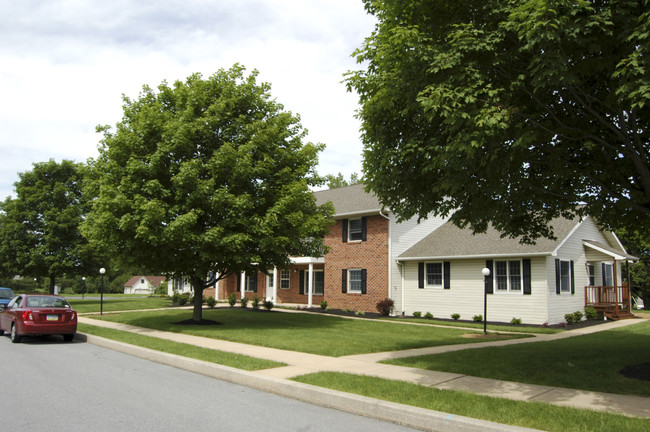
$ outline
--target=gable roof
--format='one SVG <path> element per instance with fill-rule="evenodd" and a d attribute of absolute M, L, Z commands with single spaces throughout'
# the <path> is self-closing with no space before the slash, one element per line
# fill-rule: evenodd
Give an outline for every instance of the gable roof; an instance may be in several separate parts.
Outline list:
<path fill-rule="evenodd" d="M 558 240 L 552 240 L 540 237 L 534 245 L 522 244 L 519 240 L 506 237 L 502 238 L 501 233 L 490 226 L 485 233 L 473 234 L 471 230 L 459 228 L 449 221 L 444 224 L 400 255 L 397 260 L 403 260 L 457 258 L 465 258 L 499 256 L 522 256 L 551 255 L 575 229 L 580 224 L 580 220 L 570 220 L 563 218 L 555 218 L 550 223 Z"/>
<path fill-rule="evenodd" d="M 129 279 L 124 285 L 124 287 L 131 287 L 138 283 L 144 277 L 153 287 L 157 287 L 167 279 L 163 276 L 150 276 L 136 275 Z"/>
<path fill-rule="evenodd" d="M 339 217 L 377 213 L 381 212 L 383 207 L 374 193 L 369 193 L 364 190 L 364 184 L 360 183 L 349 186 L 314 192 L 317 204 L 321 205 L 329 201 L 333 203 L 335 210 L 335 217 Z"/>

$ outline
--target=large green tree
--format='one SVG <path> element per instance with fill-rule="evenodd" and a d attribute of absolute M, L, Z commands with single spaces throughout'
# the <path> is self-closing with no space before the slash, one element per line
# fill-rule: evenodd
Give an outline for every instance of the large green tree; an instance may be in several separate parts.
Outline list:
<path fill-rule="evenodd" d="M 170 86 L 163 82 L 156 91 L 145 86 L 137 99 L 124 98 L 123 119 L 112 133 L 108 127 L 99 128 L 104 132 L 99 158 L 93 163 L 94 180 L 92 187 L 97 195 L 85 226 L 85 234 L 96 244 L 109 249 L 123 264 L 190 280 L 194 290 L 194 321 L 202 320 L 202 290 L 230 274 L 288 266 L 290 256 L 317 256 L 323 253 L 322 237 L 327 230 L 333 210 L 330 205 L 317 206 L 310 187 L 321 183 L 315 169 L 318 153 L 323 146 L 302 142 L 305 135 L 297 117 L 284 110 L 283 106 L 271 98 L 269 84 L 256 82 L 257 71 L 245 76 L 243 67 L 236 65 L 228 70 L 220 70 L 205 80 L 197 74 Z"/>
<path fill-rule="evenodd" d="M 523 235 L 523 241 L 553 234 L 548 222 L 554 217 L 591 214 L 609 228 L 628 227 L 642 230 L 647 238 L 650 234 L 650 10 L 648 0 L 611 1 L 601 0 L 486 0 L 474 1 L 412 0 L 365 0 L 366 9 L 379 20 L 375 30 L 355 54 L 366 69 L 347 74 L 347 86 L 359 94 L 364 148 L 364 179 L 381 200 L 402 218 L 431 213 L 450 215 L 456 224 L 482 232 L 490 223 L 509 236 Z"/>
<path fill-rule="evenodd" d="M 630 285 L 634 296 L 640 297 L 643 301 L 646 309 L 650 308 L 650 239 L 641 234 L 637 230 L 633 231 L 623 230 L 618 234 L 627 252 L 639 258 L 639 261 L 630 265 L 631 284 Z"/>
<path fill-rule="evenodd" d="M 0 262 L 0 272 L 7 276 L 21 275 L 30 277 L 49 278 L 49 289 L 52 293 L 58 277 L 87 274 L 94 262 L 96 254 L 79 232 L 79 228 L 87 207 L 82 191 L 84 182 L 84 165 L 65 160 L 60 163 L 51 160 L 47 162 L 35 163 L 32 170 L 19 174 L 19 181 L 15 184 L 16 198 L 8 198 L 1 204 L 0 223 L 0 252 L 3 258 Z"/>

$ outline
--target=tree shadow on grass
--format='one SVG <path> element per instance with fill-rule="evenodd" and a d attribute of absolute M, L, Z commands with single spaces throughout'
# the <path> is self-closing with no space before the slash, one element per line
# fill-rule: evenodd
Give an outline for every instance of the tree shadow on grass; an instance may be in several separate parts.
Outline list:
<path fill-rule="evenodd" d="M 195 321 L 191 319 L 187 319 L 189 320 L 185 320 L 177 322 L 172 323 L 172 324 L 177 325 L 193 325 L 208 326 L 212 326 L 223 325 L 223 323 L 217 321 L 205 319 L 203 319 L 200 321 Z"/>

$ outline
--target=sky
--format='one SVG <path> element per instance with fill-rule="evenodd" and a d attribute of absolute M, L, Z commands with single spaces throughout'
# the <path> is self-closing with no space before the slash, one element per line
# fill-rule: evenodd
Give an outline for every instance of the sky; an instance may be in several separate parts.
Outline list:
<path fill-rule="evenodd" d="M 259 71 L 258 81 L 271 83 L 271 95 L 289 111 L 300 115 L 302 126 L 309 131 L 306 141 L 327 144 L 320 156 L 317 170 L 321 175 L 361 173 L 360 123 L 355 117 L 359 96 L 347 91 L 343 82 L 345 72 L 362 68 L 351 55 L 373 31 L 375 18 L 366 14 L 361 0 L 21 0 L 0 0 L 0 200 L 15 195 L 14 186 L 19 173 L 31 170 L 34 163 L 53 159 L 59 162 L 64 159 L 84 162 L 98 155 L 97 148 L 101 135 L 95 132 L 96 125 L 115 125 L 122 117 L 122 94 L 136 99 L 144 84 L 154 88 L 163 81 L 173 83 L 199 71 L 206 78 L 220 69 L 227 69 L 236 63 Z"/>

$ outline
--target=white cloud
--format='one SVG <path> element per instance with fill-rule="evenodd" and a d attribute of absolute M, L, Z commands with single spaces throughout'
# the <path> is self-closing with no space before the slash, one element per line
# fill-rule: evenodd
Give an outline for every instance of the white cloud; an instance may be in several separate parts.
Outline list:
<path fill-rule="evenodd" d="M 4 103 L 0 105 L 0 152 L 3 156 L 3 165 L 0 169 L 0 200 L 11 193 L 18 173 L 31 169 L 31 164 L 52 158 L 82 161 L 95 156 L 100 136 L 94 132 L 96 124 L 114 124 L 121 119 L 121 94 L 136 98 L 144 83 L 154 87 L 162 81 L 182 80 L 194 72 L 210 75 L 220 68 L 228 68 L 236 62 L 260 72 L 259 80 L 271 83 L 273 96 L 289 110 L 301 116 L 303 126 L 309 130 L 308 141 L 325 143 L 328 147 L 320 156 L 319 173 L 360 172 L 362 146 L 359 139 L 359 122 L 353 117 L 357 106 L 356 95 L 347 93 L 342 82 L 344 72 L 357 67 L 350 56 L 372 29 L 374 19 L 365 14 L 361 0 L 284 1 L 280 0 L 170 0 L 162 1 L 0 0 L 4 9 L 0 17 L 0 89 Z"/>

